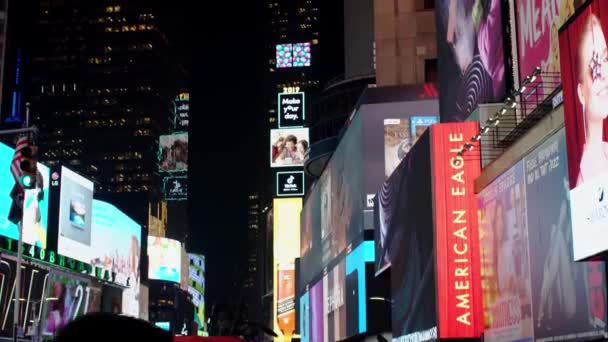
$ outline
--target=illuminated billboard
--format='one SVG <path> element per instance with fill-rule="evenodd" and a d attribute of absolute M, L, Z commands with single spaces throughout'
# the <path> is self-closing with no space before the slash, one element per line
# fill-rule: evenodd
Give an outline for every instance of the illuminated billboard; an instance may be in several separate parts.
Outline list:
<path fill-rule="evenodd" d="M 572 217 L 573 251 L 575 260 L 584 260 L 589 259 L 608 250 L 608 218 L 606 214 L 608 207 L 605 201 L 604 192 L 608 185 L 608 140 L 606 134 L 608 127 L 608 94 L 605 90 L 608 86 L 606 75 L 606 39 L 608 20 L 608 4 L 604 1 L 590 1 L 579 9 L 576 16 L 569 21 L 561 30 L 559 35 L 564 104 L 564 118 L 566 131 L 570 195 L 570 206 Z"/>
<path fill-rule="evenodd" d="M 277 112 L 278 114 L 278 124 L 279 128 L 292 127 L 300 127 L 304 126 L 305 114 L 305 94 L 302 92 L 298 92 L 294 93 L 279 93 L 277 102 L 278 106 Z"/>
<path fill-rule="evenodd" d="M 309 147 L 309 128 L 289 128 L 287 129 L 272 129 L 270 132 L 270 142 L 271 148 L 270 153 L 271 163 L 271 167 L 290 167 L 303 166 L 304 161 L 304 157 Z"/>
<path fill-rule="evenodd" d="M 300 215 L 302 208 L 302 198 L 275 198 L 273 202 L 273 273 L 277 281 L 273 282 L 274 289 L 273 294 L 274 320 L 274 330 L 280 333 L 280 338 L 287 338 L 294 334 L 295 328 L 295 269 L 294 265 L 295 259 L 299 257 L 300 237 Z"/>
<path fill-rule="evenodd" d="M 390 276 L 392 303 L 392 326 L 394 339 L 418 341 L 445 338 L 479 338 L 483 330 L 483 312 L 480 273 L 476 199 L 474 191 L 474 182 L 480 173 L 480 158 L 472 151 L 464 159 L 455 155 L 464 143 L 478 132 L 478 122 L 453 124 L 436 124 L 424 133 L 378 192 L 374 217 L 376 230 L 376 269 L 378 273 L 390 266 L 391 270 Z"/>
<path fill-rule="evenodd" d="M 480 235 L 485 321 L 485 339 L 489 341 L 531 340 L 574 341 L 583 338 L 589 340 L 603 336 L 606 323 L 606 286 L 604 262 L 587 262 L 579 263 L 572 260 L 569 240 L 572 228 L 568 204 L 569 194 L 565 131 L 560 129 L 522 159 L 517 162 L 483 189 L 478 196 Z"/>
<path fill-rule="evenodd" d="M 188 192 L 188 176 L 169 176 L 163 178 L 162 187 L 165 201 L 180 201 L 187 200 Z"/>
<path fill-rule="evenodd" d="M 148 236 L 148 258 L 149 262 L 148 275 L 149 279 L 174 282 L 179 284 L 181 279 L 181 245 L 179 241 L 162 237 Z"/>
<path fill-rule="evenodd" d="M 276 44 L 276 67 L 279 68 L 304 67 L 308 67 L 311 66 L 311 42 L 305 42 L 301 43 Z"/>
<path fill-rule="evenodd" d="M 159 151 L 158 155 L 159 163 L 159 170 L 162 172 L 186 172 L 188 169 L 188 133 L 186 132 L 177 133 L 168 135 L 161 135 L 159 139 Z"/>
<path fill-rule="evenodd" d="M 199 331 L 203 330 L 206 323 L 205 318 L 205 260 L 203 255 L 190 253 L 188 255 L 189 264 L 188 287 L 188 292 L 191 296 L 195 309 L 195 315 L 194 320 L 198 323 Z"/>
<path fill-rule="evenodd" d="M 176 96 L 173 102 L 174 107 L 173 120 L 173 129 L 179 131 L 187 131 L 189 124 L 189 116 L 190 108 L 189 93 L 181 93 Z"/>
<path fill-rule="evenodd" d="M 23 214 L 22 220 L 23 226 L 23 241 L 31 245 L 46 249 L 48 225 L 50 171 L 48 167 L 38 163 L 37 168 L 38 172 L 36 189 L 25 190 Z M 11 192 L 15 184 L 13 176 L 10 171 L 10 167 L 15 150 L 1 143 L 0 144 L 0 179 L 3 179 L 0 183 L 0 235 L 13 239 L 18 240 L 18 230 L 17 225 L 9 221 L 8 217 L 12 203 Z"/>
<path fill-rule="evenodd" d="M 276 197 L 303 196 L 305 191 L 304 186 L 304 171 L 294 171 L 292 172 L 277 172 L 276 179 L 277 184 Z"/>
<path fill-rule="evenodd" d="M 488 0 L 482 5 L 475 1 L 435 0 L 437 35 L 437 47 L 441 120 L 443 122 L 460 122 L 466 120 L 472 112 L 476 110 L 479 104 L 502 101 L 506 94 L 505 64 L 503 36 L 503 17 L 501 0 Z"/>
<path fill-rule="evenodd" d="M 436 275 L 438 302 L 439 338 L 479 338 L 483 331 L 483 313 L 480 273 L 480 256 L 476 196 L 474 190 L 474 182 L 481 172 L 481 163 L 479 153 L 479 143 L 475 144 L 473 151 L 463 157 L 457 156 L 456 152 L 472 137 L 479 133 L 479 125 L 476 121 L 457 124 L 439 124 L 431 126 L 432 174 L 434 209 Z"/>
<path fill-rule="evenodd" d="M 59 218 L 58 229 L 59 233 L 58 240 L 58 252 L 63 255 L 85 262 L 91 262 L 92 240 L 92 221 L 93 203 L 94 183 L 82 176 L 67 168 L 62 166 L 60 180 Z"/>

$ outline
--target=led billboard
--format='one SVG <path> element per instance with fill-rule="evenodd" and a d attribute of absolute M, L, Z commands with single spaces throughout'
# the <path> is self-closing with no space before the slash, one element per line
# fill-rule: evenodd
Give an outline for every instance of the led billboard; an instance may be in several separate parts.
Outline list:
<path fill-rule="evenodd" d="M 93 200 L 94 186 L 93 182 L 67 168 L 62 166 L 61 173 L 59 208 L 58 239 L 58 252 L 63 255 L 85 262 L 91 262 L 92 240 L 92 224 Z"/>
<path fill-rule="evenodd" d="M 479 338 L 483 331 L 483 311 L 480 275 L 480 256 L 476 196 L 474 192 L 474 182 L 481 172 L 481 159 L 479 153 L 479 143 L 474 144 L 473 150 L 464 156 L 457 156 L 456 152 L 472 137 L 479 133 L 479 125 L 477 121 L 457 124 L 439 124 L 431 126 L 432 175 L 434 212 L 436 275 L 438 304 L 439 338 Z"/>
<path fill-rule="evenodd" d="M 302 198 L 275 198 L 273 202 L 273 273 L 277 281 L 273 282 L 274 289 L 273 294 L 274 320 L 274 330 L 281 333 L 281 336 L 288 337 L 294 333 L 295 327 L 295 269 L 294 265 L 295 259 L 299 257 L 300 235 L 300 215 L 302 208 Z"/>
<path fill-rule="evenodd" d="M 311 42 L 304 42 L 300 43 L 276 44 L 276 67 L 279 68 L 304 67 L 308 67 L 311 66 Z"/>
<path fill-rule="evenodd" d="M 188 287 L 188 292 L 191 296 L 195 309 L 195 320 L 199 326 L 199 331 L 203 330 L 206 323 L 205 318 L 205 301 L 204 297 L 205 293 L 205 260 L 203 255 L 189 253 L 188 256 L 189 264 Z"/>
<path fill-rule="evenodd" d="M 180 201 L 187 200 L 188 192 L 188 176 L 169 176 L 163 178 L 162 187 L 165 201 Z"/>
<path fill-rule="evenodd" d="M 502 0 L 490 0 L 481 5 L 476 1 L 438 0 L 435 3 L 436 12 L 438 68 L 440 84 L 440 109 L 442 122 L 458 122 L 466 120 L 471 113 L 482 103 L 501 101 L 506 94 L 505 69 L 503 34 Z"/>
<path fill-rule="evenodd" d="M 149 279 L 174 282 L 179 284 L 181 279 L 181 245 L 179 241 L 162 237 L 148 236 L 148 264 L 149 262 L 148 275 Z"/>
<path fill-rule="evenodd" d="M 309 128 L 289 128 L 287 129 L 272 129 L 270 132 L 270 142 L 271 148 L 270 153 L 271 163 L 271 167 L 288 167 L 303 166 L 304 161 L 304 157 L 309 147 Z"/>
<path fill-rule="evenodd" d="M 277 186 L 276 195 L 279 197 L 303 196 L 305 191 L 304 186 L 304 171 L 295 171 L 293 172 L 277 172 L 276 178 Z"/>
<path fill-rule="evenodd" d="M 608 187 L 608 141 L 607 136 L 608 94 L 605 90 L 608 86 L 606 75 L 606 34 L 608 27 L 608 4 L 604 1 L 589 1 L 586 5 L 582 6 L 577 13 L 561 30 L 559 35 L 564 102 L 564 115 L 566 131 L 570 195 L 570 205 L 572 217 L 573 249 L 575 260 L 583 260 L 591 258 L 608 250 L 608 234 L 605 228 L 608 223 L 607 208 L 603 191 Z"/>
<path fill-rule="evenodd" d="M 277 102 L 278 106 L 277 112 L 278 114 L 278 124 L 279 128 L 294 127 L 300 127 L 304 126 L 305 114 L 305 93 L 301 92 L 295 93 L 279 93 Z"/>
<path fill-rule="evenodd" d="M 411 135 L 414 145 L 418 139 L 426 130 L 430 126 L 434 124 L 439 122 L 439 116 L 412 116 L 410 119 Z"/>
<path fill-rule="evenodd" d="M 48 167 L 38 163 L 37 166 L 38 173 L 37 178 L 37 185 L 35 189 L 25 191 L 22 222 L 23 226 L 23 241 L 28 244 L 42 248 L 46 248 L 48 224 L 50 171 Z M 15 184 L 14 179 L 10 171 L 10 167 L 15 150 L 1 143 L 0 144 L 0 179 L 3 179 L 0 183 L 0 235 L 13 239 L 18 240 L 18 229 L 17 225 L 9 221 L 8 217 L 12 203 L 11 193 Z"/>
<path fill-rule="evenodd" d="M 161 135 L 159 139 L 159 151 L 158 155 L 159 163 L 159 170 L 162 172 L 186 172 L 188 169 L 188 133 L 186 132 L 177 133 L 168 135 Z"/>
<path fill-rule="evenodd" d="M 491 341 L 520 340 L 526 339 L 562 341 L 589 340 L 602 336 L 606 325 L 606 291 L 605 268 L 603 262 L 575 263 L 571 257 L 570 242 L 572 229 L 568 201 L 569 193 L 565 134 L 562 128 L 483 189 L 478 196 L 483 289 L 484 293 L 485 339 Z"/>
<path fill-rule="evenodd" d="M 181 93 L 176 96 L 173 102 L 174 107 L 173 120 L 173 129 L 179 131 L 184 131 L 188 130 L 189 122 L 189 114 L 190 110 L 189 101 L 189 93 Z"/>

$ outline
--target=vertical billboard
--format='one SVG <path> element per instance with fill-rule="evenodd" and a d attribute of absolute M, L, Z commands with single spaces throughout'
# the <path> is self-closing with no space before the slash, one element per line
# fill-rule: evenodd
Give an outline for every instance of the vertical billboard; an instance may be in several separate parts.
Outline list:
<path fill-rule="evenodd" d="M 192 297 L 192 301 L 195 308 L 195 320 L 199 326 L 199 331 L 203 330 L 206 323 L 205 318 L 205 301 L 204 297 L 205 293 L 205 260 L 203 255 L 190 253 L 188 255 L 189 264 L 188 287 L 188 292 Z"/>
<path fill-rule="evenodd" d="M 502 101 L 506 93 L 504 47 L 503 39 L 502 0 L 479 1 L 471 0 L 435 0 L 437 33 L 437 46 L 440 87 L 440 109 L 442 122 L 458 122 L 466 120 L 471 113 L 482 103 Z"/>
<path fill-rule="evenodd" d="M 294 265 L 295 259 L 299 257 L 300 237 L 300 215 L 302 208 L 302 198 L 275 198 L 273 202 L 273 273 L 275 277 L 273 296 L 274 318 L 274 331 L 281 332 L 278 340 L 281 341 L 289 340 L 295 331 L 295 270 Z"/>
<path fill-rule="evenodd" d="M 189 93 L 185 92 L 177 95 L 173 102 L 174 108 L 173 129 L 179 131 L 187 131 L 189 124 L 189 116 L 190 108 Z"/>
<path fill-rule="evenodd" d="M 271 163 L 271 167 L 294 167 L 303 166 L 305 155 L 309 147 L 309 128 L 289 128 L 287 129 L 272 129 L 270 132 L 270 144 L 271 148 L 270 153 Z"/>
<path fill-rule="evenodd" d="M 159 150 L 158 154 L 159 164 L 159 171 L 164 172 L 184 172 L 188 171 L 188 132 L 181 132 L 168 135 L 162 135 L 159 139 Z"/>
<path fill-rule="evenodd" d="M 93 182 L 67 168 L 62 166 L 61 169 L 61 180 L 59 204 L 59 219 L 58 228 L 59 232 L 58 241 L 58 252 L 68 257 L 86 262 L 91 261 L 90 254 L 91 249 L 93 200 L 94 185 Z"/>
<path fill-rule="evenodd" d="M 278 93 L 278 107 L 277 111 L 278 115 L 278 128 L 293 127 L 303 127 L 305 118 L 305 92 L 297 92 L 295 93 Z"/>
<path fill-rule="evenodd" d="M 148 265 L 149 263 L 148 273 L 149 279 L 174 282 L 179 284 L 181 280 L 181 245 L 179 241 L 162 237 L 148 236 Z"/>
<path fill-rule="evenodd" d="M 480 229 L 484 292 L 484 306 L 486 322 L 486 339 L 494 341 L 525 339 L 572 341 L 593 339 L 603 336 L 606 325 L 606 291 L 605 268 L 602 262 L 575 263 L 571 257 L 571 222 L 568 201 L 569 193 L 565 135 L 563 128 L 548 139 L 479 193 Z"/>
<path fill-rule="evenodd" d="M 567 147 L 570 195 L 570 203 L 572 219 L 573 249 L 575 260 L 586 260 L 608 250 L 608 233 L 605 228 L 608 223 L 608 206 L 605 201 L 604 193 L 608 185 L 608 126 L 606 118 L 608 114 L 608 72 L 606 32 L 608 32 L 608 3 L 604 1 L 588 1 L 561 30 L 559 35 Z"/>
<path fill-rule="evenodd" d="M 22 222 L 23 226 L 23 241 L 28 244 L 42 248 L 46 248 L 48 224 L 50 173 L 50 169 L 39 162 L 37 165 L 37 179 L 36 188 L 25 191 Z M 9 221 L 8 217 L 12 203 L 11 193 L 15 184 L 13 176 L 10 171 L 10 167 L 15 150 L 1 143 L 0 144 L 0 189 L 0 235 L 17 240 L 18 240 L 18 229 L 17 225 Z"/>
<path fill-rule="evenodd" d="M 437 338 L 437 310 L 435 277 L 434 234 L 432 227 L 433 219 L 431 185 L 430 138 L 427 132 L 412 149 L 388 180 L 392 183 L 389 189 L 382 191 L 390 191 L 396 203 L 382 208 L 384 214 L 388 219 L 379 255 L 375 257 L 391 262 L 392 327 L 393 341 L 425 341 Z"/>
<path fill-rule="evenodd" d="M 465 142 L 480 132 L 477 121 L 457 124 L 439 124 L 431 126 L 432 166 L 432 177 L 434 200 L 434 212 L 436 257 L 437 297 L 438 302 L 439 338 L 478 338 L 483 332 L 483 313 L 479 257 L 479 242 L 476 197 L 474 191 L 474 182 L 481 172 L 481 159 L 479 155 L 479 143 L 474 144 L 473 150 L 464 156 L 457 155 Z"/>

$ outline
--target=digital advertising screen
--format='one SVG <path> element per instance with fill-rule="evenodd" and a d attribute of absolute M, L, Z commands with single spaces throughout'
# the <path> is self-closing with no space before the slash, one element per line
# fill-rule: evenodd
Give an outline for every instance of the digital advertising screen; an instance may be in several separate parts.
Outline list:
<path fill-rule="evenodd" d="M 154 325 L 159 328 L 166 331 L 170 331 L 170 322 L 155 322 Z"/>
<path fill-rule="evenodd" d="M 189 116 L 190 108 L 189 93 L 179 93 L 175 98 L 173 102 L 174 108 L 173 129 L 180 131 L 187 131 L 189 124 Z"/>
<path fill-rule="evenodd" d="M 284 44 L 280 44 L 276 45 L 276 67 L 279 68 L 304 67 L 308 67 L 311 66 L 311 42 L 303 42 L 302 43 Z"/>
<path fill-rule="evenodd" d="M 366 262 L 374 262 L 374 250 L 373 241 L 365 241 L 347 255 L 345 265 L 345 279 L 346 325 L 346 335 L 349 337 L 367 332 L 367 302 L 368 298 L 366 284 Z"/>
<path fill-rule="evenodd" d="M 188 194 L 188 176 L 169 176 L 163 178 L 162 182 L 162 186 L 164 197 L 166 201 L 180 201 L 187 200 Z"/>
<path fill-rule="evenodd" d="M 541 66 L 541 79 L 543 74 L 548 74 L 554 77 L 560 74 L 560 56 L 558 30 L 584 1 L 580 0 L 553 0 L 549 1 L 537 0 L 514 0 L 517 28 L 517 43 L 519 74 L 520 81 L 532 73 L 537 66 Z M 548 95 L 553 89 L 550 83 L 558 83 L 550 80 L 537 90 L 541 95 Z"/>
<path fill-rule="evenodd" d="M 323 280 L 321 280 L 313 285 L 310 290 L 310 323 L 311 327 L 310 332 L 310 341 L 326 341 L 325 327 L 327 326 L 327 318 L 325 313 L 327 305 L 324 294 L 324 289 Z"/>
<path fill-rule="evenodd" d="M 570 206 L 572 218 L 573 250 L 575 260 L 587 260 L 608 250 L 608 233 L 605 228 L 608 224 L 608 205 L 604 200 L 604 191 L 608 186 L 608 126 L 606 118 L 608 114 L 608 81 L 605 76 L 608 63 L 606 55 L 608 24 L 608 3 L 604 1 L 589 1 L 579 9 L 576 15 L 563 26 L 559 34 L 563 92 L 564 98 L 564 115 L 566 132 L 570 195 Z"/>
<path fill-rule="evenodd" d="M 288 68 L 293 67 L 293 44 L 276 44 L 276 68 Z"/>
<path fill-rule="evenodd" d="M 492 0 L 484 1 L 482 6 L 479 1 L 467 0 L 435 0 L 437 35 L 438 68 L 440 84 L 440 109 L 442 122 L 458 122 L 465 121 L 472 112 L 476 110 L 479 104 L 491 102 L 500 102 L 506 96 L 505 65 L 503 35 L 503 17 L 501 0 Z"/>
<path fill-rule="evenodd" d="M 274 327 L 276 332 L 280 332 L 283 337 L 291 336 L 295 330 L 295 267 L 294 265 L 295 259 L 299 257 L 300 245 L 300 215 L 302 208 L 302 198 L 275 198 L 273 202 L 273 273 L 276 280 L 273 284 L 273 303 L 276 310 L 274 310 Z"/>
<path fill-rule="evenodd" d="M 294 171 L 292 172 L 277 172 L 276 177 L 277 187 L 276 196 L 279 197 L 304 196 L 305 193 L 304 182 L 305 179 L 303 171 Z"/>
<path fill-rule="evenodd" d="M 181 279 L 181 245 L 179 241 L 162 237 L 148 236 L 148 264 L 149 262 L 148 275 L 149 279 L 174 282 L 179 284 Z"/>
<path fill-rule="evenodd" d="M 58 245 L 58 253 L 68 257 L 86 262 L 92 260 L 90 253 L 92 249 L 92 223 L 93 201 L 94 186 L 93 182 L 67 168 L 62 166 L 61 171 L 59 217 L 58 230 L 59 228 Z"/>
<path fill-rule="evenodd" d="M 299 302 L 300 306 L 299 315 L 300 339 L 301 342 L 311 342 L 311 322 L 310 317 L 311 319 L 310 300 L 310 296 L 308 292 L 301 296 Z"/>
<path fill-rule="evenodd" d="M 309 128 L 288 128 L 286 129 L 272 129 L 270 132 L 270 138 L 271 152 L 270 150 L 271 167 L 296 167 L 303 166 L 304 161 L 304 157 L 309 147 Z"/>
<path fill-rule="evenodd" d="M 204 256 L 199 254 L 189 253 L 188 256 L 189 264 L 188 287 L 188 292 L 192 297 L 192 301 L 195 308 L 195 320 L 198 324 L 199 330 L 203 330 L 204 324 L 206 323 L 205 316 L 205 301 L 204 297 L 205 293 L 205 260 Z"/>
<path fill-rule="evenodd" d="M 479 207 L 482 272 L 484 287 L 485 338 L 490 341 L 497 341 L 526 339 L 562 341 L 588 340 L 600 337 L 604 334 L 606 319 L 606 291 L 605 268 L 602 262 L 577 263 L 571 259 L 571 224 L 568 200 L 569 192 L 565 134 L 563 128 L 546 140 L 480 192 L 478 197 Z"/>
<path fill-rule="evenodd" d="M 47 284 L 45 297 L 48 303 L 44 305 L 42 319 L 42 334 L 45 336 L 54 336 L 69 323 L 80 316 L 87 314 L 87 313 L 100 311 L 101 305 L 101 292 L 99 287 L 93 285 L 85 279 L 61 273 L 50 273 Z"/>
<path fill-rule="evenodd" d="M 324 341 L 337 341 L 342 340 L 348 337 L 347 332 L 347 309 L 346 297 L 348 294 L 346 284 L 345 261 L 343 258 L 339 263 L 332 268 L 323 278 L 323 283 L 325 298 L 325 320 L 327 321 L 326 332 L 327 337 Z"/>
<path fill-rule="evenodd" d="M 23 242 L 42 248 L 46 248 L 47 238 L 49 197 L 50 173 L 49 168 L 38 162 L 37 167 L 38 172 L 37 177 L 37 184 L 35 189 L 26 190 L 24 198 L 24 207 L 22 220 L 23 226 Z M 0 183 L 0 235 L 16 240 L 19 238 L 17 225 L 11 222 L 8 218 L 12 202 L 11 193 L 15 184 L 13 176 L 10 171 L 10 167 L 15 150 L 0 142 L 0 179 L 3 179 Z"/>
<path fill-rule="evenodd" d="M 164 172 L 186 172 L 188 169 L 188 132 L 183 132 L 167 135 L 161 135 L 159 139 L 159 151 L 158 155 L 159 163 L 159 171 Z"/>
<path fill-rule="evenodd" d="M 278 124 L 279 128 L 294 127 L 300 127 L 304 126 L 305 114 L 305 93 L 301 92 L 295 93 L 278 93 L 278 111 L 277 109 L 278 116 Z"/>
<path fill-rule="evenodd" d="M 480 254 L 477 209 L 477 199 L 475 193 L 475 181 L 481 173 L 481 160 L 479 142 L 473 144 L 473 149 L 463 156 L 456 154 L 464 144 L 479 133 L 479 123 L 475 121 L 461 123 L 448 123 L 432 125 L 430 129 L 431 137 L 433 198 L 437 297 L 438 304 L 437 311 L 439 323 L 439 338 L 479 338 L 483 332 L 483 307 L 482 300 Z"/>

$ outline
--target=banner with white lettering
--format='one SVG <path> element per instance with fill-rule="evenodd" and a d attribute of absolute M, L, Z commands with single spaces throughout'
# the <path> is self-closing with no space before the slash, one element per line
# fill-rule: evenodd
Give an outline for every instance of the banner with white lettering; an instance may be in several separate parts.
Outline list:
<path fill-rule="evenodd" d="M 474 191 L 474 181 L 480 175 L 481 169 L 478 143 L 464 157 L 456 154 L 469 139 L 480 131 L 477 121 L 458 124 L 439 124 L 431 126 L 431 140 L 435 227 L 437 290 L 439 330 L 439 338 L 479 338 L 483 330 L 482 296 L 480 278 L 480 263 L 476 197 Z"/>
<path fill-rule="evenodd" d="M 278 93 L 278 122 L 279 128 L 290 127 L 303 127 L 305 118 L 305 95 L 302 91 L 297 93 Z"/>

